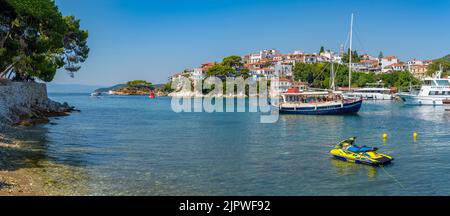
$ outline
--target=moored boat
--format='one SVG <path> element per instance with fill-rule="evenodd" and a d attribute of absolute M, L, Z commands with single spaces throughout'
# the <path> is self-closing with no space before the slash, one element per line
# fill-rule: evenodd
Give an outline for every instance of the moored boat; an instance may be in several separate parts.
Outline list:
<path fill-rule="evenodd" d="M 277 107 L 280 113 L 291 114 L 316 115 L 335 115 L 356 114 L 360 110 L 362 103 L 362 99 L 344 99 L 340 93 L 332 92 L 301 92 L 296 89 L 289 89 L 289 91 L 282 94 L 280 99 L 281 101 Z"/>
<path fill-rule="evenodd" d="M 378 148 L 371 147 L 365 146 L 360 147 L 354 144 L 356 137 L 352 137 L 338 143 L 330 152 L 333 157 L 339 160 L 360 164 L 364 164 L 368 165 L 377 166 L 386 164 L 391 163 L 394 159 L 393 157 L 388 155 L 379 153 L 377 152 Z"/>
<path fill-rule="evenodd" d="M 333 62 L 330 59 L 331 73 L 331 88 L 327 91 L 300 91 L 299 88 L 292 88 L 280 95 L 280 103 L 275 105 L 278 109 L 280 113 L 291 114 L 314 115 L 337 115 L 356 114 L 360 109 L 362 105 L 363 99 L 359 98 L 345 99 L 342 92 L 335 91 L 335 80 L 336 74 L 334 70 Z M 349 90 L 351 90 L 351 74 L 352 70 L 351 65 L 351 53 L 350 51 L 349 63 Z M 350 50 L 352 50 L 351 48 L 352 40 L 351 40 L 353 24 L 353 13 L 351 18 L 350 39 Z"/>
<path fill-rule="evenodd" d="M 387 88 L 385 88 L 383 83 L 377 83 L 373 84 L 367 84 L 367 87 L 357 89 L 344 93 L 345 98 L 362 98 L 366 100 L 393 100 L 394 98 L 395 89 Z"/>
<path fill-rule="evenodd" d="M 442 68 L 438 72 L 435 77 L 428 77 L 423 80 L 423 83 L 419 92 L 415 94 L 411 92 L 407 93 L 401 93 L 397 94 L 405 104 L 410 105 L 427 105 L 440 106 L 444 105 L 450 101 L 450 79 L 446 78 L 441 78 Z"/>

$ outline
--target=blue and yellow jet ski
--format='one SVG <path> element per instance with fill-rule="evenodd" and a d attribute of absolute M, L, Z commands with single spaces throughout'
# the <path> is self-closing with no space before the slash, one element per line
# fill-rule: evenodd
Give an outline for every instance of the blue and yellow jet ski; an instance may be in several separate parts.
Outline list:
<path fill-rule="evenodd" d="M 357 137 L 352 137 L 338 143 L 330 152 L 335 158 L 340 160 L 357 163 L 358 164 L 363 164 L 375 166 L 387 164 L 394 160 L 394 158 L 388 155 L 384 154 L 377 153 L 378 148 L 364 146 L 360 147 L 354 144 Z"/>

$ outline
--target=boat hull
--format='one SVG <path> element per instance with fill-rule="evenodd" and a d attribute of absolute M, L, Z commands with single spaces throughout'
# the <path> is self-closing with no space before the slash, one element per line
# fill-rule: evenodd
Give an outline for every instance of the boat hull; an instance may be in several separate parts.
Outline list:
<path fill-rule="evenodd" d="M 372 166 L 377 166 L 389 164 L 392 162 L 392 159 L 390 159 L 386 157 L 380 158 L 379 160 L 375 161 L 370 161 L 362 159 L 354 159 L 342 156 L 333 155 L 333 156 L 335 159 L 347 162 L 358 164 L 362 164 Z"/>
<path fill-rule="evenodd" d="M 374 166 L 384 165 L 387 164 L 391 163 L 394 159 L 393 157 L 383 154 L 378 154 L 377 153 L 378 157 L 371 157 L 363 152 L 351 152 L 340 149 L 334 149 L 330 151 L 330 153 L 335 159 L 352 163 L 369 165 Z"/>
<path fill-rule="evenodd" d="M 394 98 L 392 94 L 371 93 L 365 93 L 355 92 L 353 93 L 344 93 L 344 97 L 352 99 L 362 98 L 366 100 L 393 100 Z"/>
<path fill-rule="evenodd" d="M 290 108 L 281 106 L 278 111 L 283 114 L 289 114 L 312 115 L 345 115 L 356 114 L 360 109 L 362 104 L 362 100 L 356 100 L 358 101 L 346 102 L 345 102 L 340 105 L 325 106 L 305 107 L 293 107 L 295 108 L 289 107 Z"/>
<path fill-rule="evenodd" d="M 421 105 L 436 106 L 440 106 L 444 105 L 444 101 L 447 99 L 444 97 L 426 97 L 414 95 L 406 94 L 399 94 L 398 96 L 400 97 L 404 104 L 409 105 Z"/>

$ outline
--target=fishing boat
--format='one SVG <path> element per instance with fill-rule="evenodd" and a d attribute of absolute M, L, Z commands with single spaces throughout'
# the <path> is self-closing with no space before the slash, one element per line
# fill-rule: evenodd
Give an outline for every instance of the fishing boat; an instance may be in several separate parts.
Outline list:
<path fill-rule="evenodd" d="M 318 115 L 335 115 L 356 114 L 360 109 L 363 101 L 362 98 L 345 99 L 342 92 L 336 91 L 335 84 L 335 75 L 333 63 L 330 59 L 331 71 L 331 81 L 330 90 L 324 91 L 300 91 L 299 88 L 291 88 L 286 92 L 281 94 L 279 102 L 275 105 L 278 109 L 280 113 L 289 114 Z M 351 70 L 352 72 L 351 63 L 351 53 L 350 51 L 349 63 L 349 89 L 351 89 Z M 351 51 L 351 42 L 353 23 L 353 13 L 351 18 L 350 39 L 350 49 Z"/>
<path fill-rule="evenodd" d="M 418 93 L 414 93 L 411 91 L 407 93 L 401 93 L 397 94 L 405 104 L 410 105 L 427 105 L 440 106 L 444 105 L 450 101 L 450 78 L 441 78 L 443 70 L 442 65 L 440 69 L 434 77 L 430 77 L 424 78 L 423 83 Z"/>
<path fill-rule="evenodd" d="M 386 164 L 391 163 L 394 159 L 393 157 L 385 154 L 378 153 L 378 148 L 365 146 L 360 147 L 355 144 L 356 137 L 352 137 L 338 143 L 330 152 L 333 157 L 339 160 L 360 164 L 364 164 L 368 165 L 377 166 Z"/>

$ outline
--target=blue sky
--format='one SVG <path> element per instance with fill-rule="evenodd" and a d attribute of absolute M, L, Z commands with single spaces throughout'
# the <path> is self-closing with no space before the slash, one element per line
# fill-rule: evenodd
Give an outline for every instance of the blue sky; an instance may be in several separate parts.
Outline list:
<path fill-rule="evenodd" d="M 355 13 L 355 29 L 354 47 L 360 53 L 367 53 L 377 56 L 381 50 L 386 55 L 395 55 L 404 60 L 411 58 L 426 59 L 435 59 L 450 53 L 450 30 L 448 26 L 450 19 L 450 1 L 446 0 L 427 1 L 423 0 L 386 0 L 334 1 L 330 0 L 304 1 L 282 0 L 273 1 L 261 0 L 193 0 L 189 1 L 115 0 L 55 0 L 64 15 L 74 15 L 82 20 L 82 27 L 89 30 L 90 57 L 73 79 L 62 71 L 55 78 L 54 83 L 71 83 L 93 85 L 108 85 L 125 82 L 134 79 L 144 79 L 156 83 L 165 83 L 169 75 L 181 71 L 185 68 L 193 68 L 205 62 L 218 61 L 229 55 L 241 55 L 262 49 L 275 48 L 284 53 L 296 50 L 302 50 L 308 52 L 317 52 L 322 44 L 327 49 L 338 50 L 340 45 L 346 42 L 349 30 L 350 14 Z"/>

